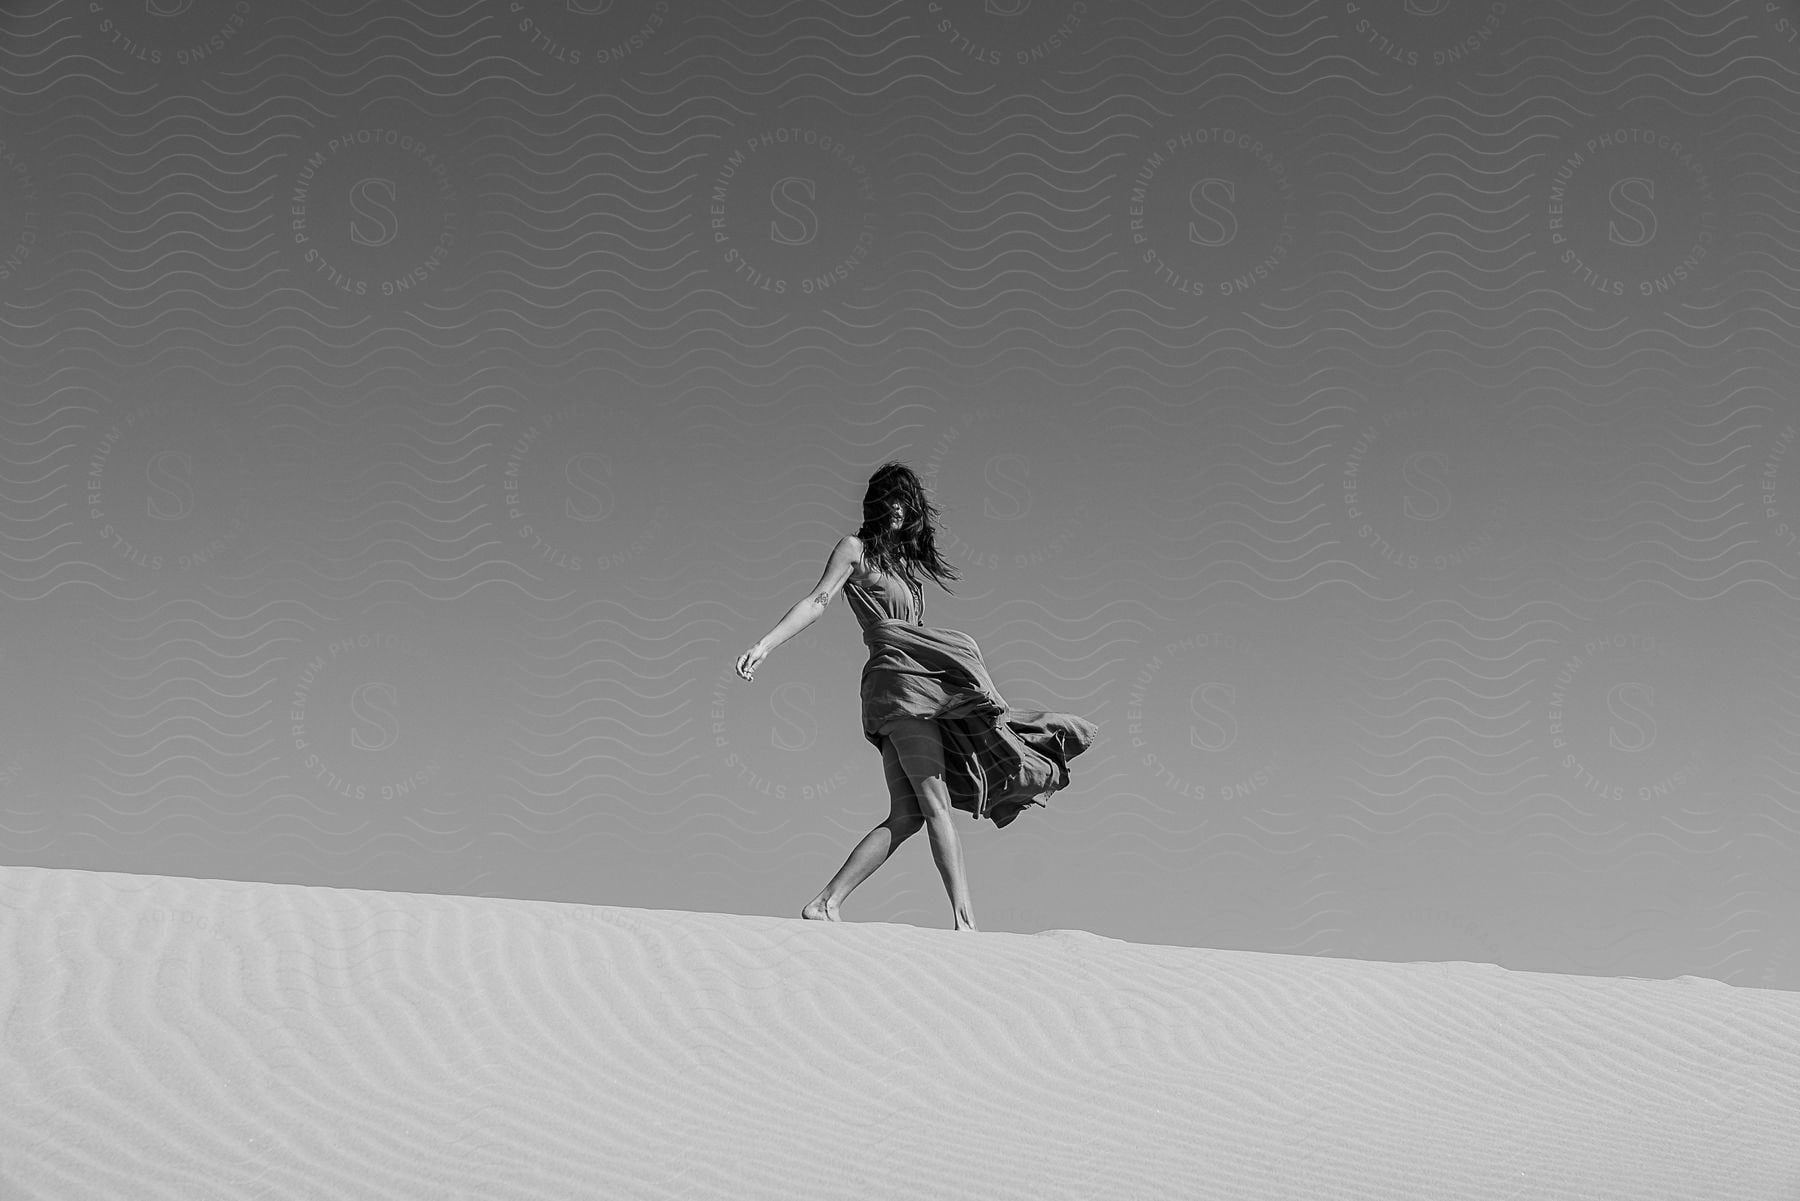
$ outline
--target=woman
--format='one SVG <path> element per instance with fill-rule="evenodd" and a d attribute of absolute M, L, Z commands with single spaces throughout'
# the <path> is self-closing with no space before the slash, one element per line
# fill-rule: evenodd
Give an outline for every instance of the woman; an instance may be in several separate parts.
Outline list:
<path fill-rule="evenodd" d="M 1098 729 L 1082 718 L 1062 713 L 1012 710 L 997 692 L 974 641 L 964 632 L 923 626 L 922 570 L 949 591 L 943 581 L 960 577 L 935 551 L 934 519 L 938 513 L 910 467 L 889 461 L 872 474 L 863 501 L 863 525 L 836 545 L 816 588 L 793 606 L 772 631 L 737 659 L 737 671 L 747 682 L 770 651 L 816 621 L 842 586 L 870 653 L 861 676 L 861 721 L 864 735 L 881 753 L 892 805 L 887 819 L 864 836 L 832 880 L 801 912 L 806 919 L 837 921 L 842 901 L 905 840 L 924 826 L 952 907 L 955 930 L 976 930 L 952 809 L 960 808 L 1003 827 L 1028 805 L 1037 804 L 1069 783 L 1067 761 L 1091 746 Z"/>

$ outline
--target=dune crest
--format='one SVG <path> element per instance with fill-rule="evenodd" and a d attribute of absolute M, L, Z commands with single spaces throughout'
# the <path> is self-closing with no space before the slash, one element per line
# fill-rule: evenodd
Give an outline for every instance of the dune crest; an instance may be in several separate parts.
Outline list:
<path fill-rule="evenodd" d="M 402 1198 L 436 1201 L 725 1198 L 1246 1199 L 1794 1201 L 1800 1182 L 1800 994 L 1736 988 L 1697 978 L 1664 981 L 1523 974 L 1475 964 L 1396 964 L 1134 944 L 1077 931 L 963 934 L 880 923 L 813 924 L 803 920 L 28 868 L 0 868 L 0 1194 L 9 1201 Z"/>

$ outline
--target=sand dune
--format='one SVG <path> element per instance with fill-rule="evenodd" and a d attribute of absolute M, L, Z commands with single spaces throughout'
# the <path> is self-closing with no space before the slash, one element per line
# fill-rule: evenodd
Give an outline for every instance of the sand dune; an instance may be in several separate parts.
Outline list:
<path fill-rule="evenodd" d="M 1694 977 L 1665 981 L 1532 975 L 1476 964 L 1396 964 L 1130 944 L 1077 931 L 963 934 L 920 928 L 8 867 L 0 875 L 0 1196 L 7 1201 L 263 1201 L 701 1198 L 1155 1198 L 1524 1201 L 1571 1198 L 1794 1201 L 1800 1197 L 1800 994 L 1730 987 Z"/>

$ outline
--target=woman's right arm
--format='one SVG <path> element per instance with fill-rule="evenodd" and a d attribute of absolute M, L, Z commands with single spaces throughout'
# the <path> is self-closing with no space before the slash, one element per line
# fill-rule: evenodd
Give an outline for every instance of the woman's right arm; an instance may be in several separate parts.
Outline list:
<path fill-rule="evenodd" d="M 845 535 L 833 549 L 817 585 L 793 605 L 776 626 L 739 659 L 739 672 L 748 680 L 757 664 L 775 648 L 806 628 L 820 617 L 854 570 L 861 557 L 862 550 L 860 542 L 854 535 Z"/>

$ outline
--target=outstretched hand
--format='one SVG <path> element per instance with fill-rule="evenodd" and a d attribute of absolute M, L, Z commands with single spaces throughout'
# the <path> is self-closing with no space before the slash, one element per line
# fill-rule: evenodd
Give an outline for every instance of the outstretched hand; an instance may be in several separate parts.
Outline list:
<path fill-rule="evenodd" d="M 739 675 L 747 681 L 752 680 L 755 669 L 766 657 L 767 652 L 761 645 L 761 643 L 753 646 L 738 658 L 736 666 Z"/>

